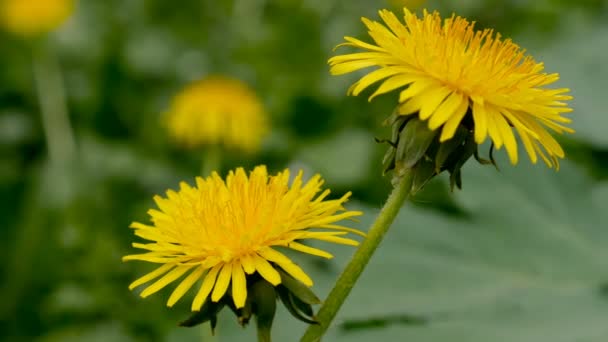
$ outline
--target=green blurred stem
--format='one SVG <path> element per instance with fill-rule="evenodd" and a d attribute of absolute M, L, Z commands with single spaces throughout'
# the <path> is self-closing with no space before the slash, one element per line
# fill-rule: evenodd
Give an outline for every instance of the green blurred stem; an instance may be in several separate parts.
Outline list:
<path fill-rule="evenodd" d="M 15 314 L 27 293 L 26 291 L 32 288 L 32 279 L 37 273 L 35 260 L 39 252 L 40 247 L 44 242 L 44 237 L 49 231 L 43 232 L 56 217 L 53 213 L 42 204 L 39 195 L 41 183 L 38 178 L 34 177 L 25 190 L 19 223 L 16 223 L 16 235 L 11 244 L 13 248 L 4 257 L 6 277 L 0 289 L 3 298 L 0 304 L 0 322 L 15 322 Z"/>
<path fill-rule="evenodd" d="M 301 342 L 306 342 L 319 341 L 328 328 L 366 266 L 396 217 L 403 204 L 408 197 L 412 186 L 412 175 L 409 171 L 403 177 L 398 184 L 393 190 L 386 203 L 380 212 L 368 233 L 366 238 L 359 247 L 342 273 L 316 316 L 319 324 L 315 325 L 310 325 L 301 340 Z"/>
<path fill-rule="evenodd" d="M 214 171 L 220 173 L 221 163 L 221 146 L 215 145 L 210 145 L 204 150 L 204 154 L 202 162 L 201 171 L 201 176 L 206 177 L 210 175 Z"/>
<path fill-rule="evenodd" d="M 271 334 L 269 329 L 257 329 L 257 334 L 258 342 L 271 342 Z"/>
<path fill-rule="evenodd" d="M 74 138 L 68 115 L 64 85 L 59 64 L 55 56 L 49 47 L 44 43 L 33 48 L 33 71 L 35 80 L 35 84 L 38 95 L 43 127 L 47 143 L 50 160 L 53 162 L 62 164 L 68 161 L 73 157 L 75 150 Z"/>

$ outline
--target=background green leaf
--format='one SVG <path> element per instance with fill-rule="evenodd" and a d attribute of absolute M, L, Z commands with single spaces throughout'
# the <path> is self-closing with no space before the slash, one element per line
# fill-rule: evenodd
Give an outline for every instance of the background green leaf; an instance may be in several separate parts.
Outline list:
<path fill-rule="evenodd" d="M 608 327 L 605 323 L 608 312 L 608 298 L 606 288 L 608 277 L 608 240 L 606 202 L 608 194 L 608 182 L 596 185 L 583 171 L 567 162 L 559 173 L 523 164 L 514 168 L 507 165 L 503 157 L 501 174 L 490 168 L 471 164 L 464 172 L 465 187 L 456 196 L 469 215 L 460 219 L 410 207 L 404 208 L 355 290 L 341 315 L 342 325 L 334 328 L 332 339 L 363 341 L 373 338 L 424 341 L 448 340 L 456 341 L 603 341 L 608 337 Z M 375 319 L 384 326 L 368 329 Z"/>

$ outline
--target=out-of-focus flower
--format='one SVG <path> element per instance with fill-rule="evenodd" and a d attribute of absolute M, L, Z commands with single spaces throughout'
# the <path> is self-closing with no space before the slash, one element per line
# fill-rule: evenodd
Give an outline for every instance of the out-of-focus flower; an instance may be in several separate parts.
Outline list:
<path fill-rule="evenodd" d="M 232 148 L 246 152 L 253 152 L 259 149 L 262 139 L 268 130 L 267 117 L 261 102 L 253 91 L 245 84 L 239 80 L 218 76 L 211 76 L 188 86 L 173 98 L 171 106 L 165 117 L 168 130 L 171 137 L 179 144 L 189 147 L 197 147 L 203 145 L 214 145 L 221 144 L 228 148 Z"/>
<path fill-rule="evenodd" d="M 332 258 L 328 252 L 303 244 L 304 240 L 316 240 L 356 246 L 359 242 L 343 236 L 350 232 L 362 235 L 359 231 L 339 225 L 335 222 L 361 215 L 359 211 L 346 211 L 343 205 L 349 197 L 350 192 L 337 199 L 327 200 L 330 190 L 322 190 L 323 181 L 318 174 L 304 183 L 301 171 L 289 185 L 290 171 L 286 170 L 270 177 L 265 166 L 258 166 L 248 176 L 242 168 L 230 172 L 225 181 L 215 172 L 207 178 L 196 178 L 196 188 L 182 182 L 178 192 L 168 190 L 166 199 L 157 195 L 154 199 L 159 208 L 150 210 L 152 226 L 136 222 L 131 225 L 136 235 L 151 242 L 146 244 L 134 242 L 133 246 L 148 251 L 144 253 L 126 256 L 122 260 L 139 260 L 160 264 L 158 268 L 133 282 L 130 289 L 152 282 L 140 294 L 145 298 L 174 282 L 178 283 L 167 301 L 167 306 L 173 306 L 197 281 L 202 280 L 190 308 L 201 313 L 183 324 L 188 326 L 211 319 L 213 326 L 217 312 L 226 304 L 237 313 L 240 323 L 246 323 L 251 316 L 273 311 L 277 295 L 297 318 L 312 322 L 312 311 L 310 304 L 318 303 L 318 299 L 307 288 L 313 285 L 313 280 L 280 249 L 288 249 L 320 257 Z"/>
<path fill-rule="evenodd" d="M 538 63 L 510 39 L 503 39 L 491 29 L 474 30 L 474 23 L 455 15 L 443 20 L 437 12 L 429 13 L 425 10 L 421 18 L 405 9 L 404 24 L 390 11 L 383 10 L 379 13 L 385 24 L 362 18 L 375 44 L 366 43 L 348 36 L 344 44 L 367 51 L 335 56 L 329 60 L 332 74 L 339 75 L 370 67 L 379 67 L 364 76 L 349 89 L 350 94 L 357 95 L 374 83 L 382 82 L 370 98 L 399 89 L 399 104 L 389 122 L 394 125 L 392 148 L 385 161 L 387 169 L 409 169 L 422 159 L 431 160 L 435 171 L 447 170 L 459 178 L 460 167 L 473 153 L 477 157 L 477 146 L 489 138 L 496 149 L 504 146 L 512 164 L 518 163 L 518 149 L 514 130 L 518 135 L 533 164 L 540 157 L 549 167 L 558 166 L 558 158 L 564 158 L 564 152 L 558 142 L 548 133 L 547 128 L 558 133 L 574 131 L 564 125 L 572 121 L 562 114 L 572 111 L 564 101 L 572 99 L 567 88 L 550 89 L 545 87 L 559 80 L 558 74 L 546 74 L 542 63 Z M 404 155 L 409 146 L 415 146 L 414 154 Z M 406 132 L 408 125 L 416 125 L 416 129 Z M 419 142 L 411 143 L 415 135 Z M 422 126 L 415 121 L 424 121 Z"/>
<path fill-rule="evenodd" d="M 49 32 L 60 26 L 73 13 L 75 5 L 75 0 L 0 0 L 0 12 L 1 24 L 6 30 L 18 35 L 25 36 L 33 36 Z"/>

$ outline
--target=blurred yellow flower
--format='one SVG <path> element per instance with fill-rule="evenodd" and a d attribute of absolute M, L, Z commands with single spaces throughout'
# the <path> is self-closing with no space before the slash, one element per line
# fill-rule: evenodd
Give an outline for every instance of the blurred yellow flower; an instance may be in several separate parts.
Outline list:
<path fill-rule="evenodd" d="M 160 210 L 149 210 L 153 225 L 147 225 L 136 222 L 131 225 L 137 236 L 153 242 L 146 244 L 134 242 L 133 246 L 149 252 L 126 256 L 122 260 L 139 260 L 161 264 L 159 268 L 131 283 L 130 289 L 155 280 L 140 295 L 145 298 L 190 272 L 187 276 L 181 280 L 168 299 L 167 305 L 172 306 L 201 278 L 202 283 L 191 305 L 192 311 L 199 311 L 210 295 L 211 302 L 217 302 L 225 296 L 231 296 L 235 308 L 243 308 L 247 300 L 249 282 L 260 278 L 275 286 L 280 285 L 282 277 L 278 272 L 284 272 L 310 288 L 314 283 L 305 272 L 280 251 L 281 247 L 321 257 L 332 258 L 332 254 L 303 244 L 302 240 L 318 240 L 355 246 L 359 242 L 342 236 L 349 233 L 363 234 L 355 230 L 338 225 L 337 221 L 361 215 L 359 211 L 345 211 L 343 205 L 349 197 L 350 192 L 338 199 L 327 200 L 330 190 L 322 190 L 323 180 L 317 174 L 304 184 L 301 171 L 289 186 L 290 171 L 286 170 L 270 177 L 265 166 L 258 166 L 248 176 L 242 168 L 230 172 L 225 181 L 215 173 L 205 179 L 198 177 L 194 188 L 182 181 L 179 192 L 168 190 L 166 199 L 156 195 L 154 199 Z M 316 232 L 310 228 L 320 228 Z"/>
<path fill-rule="evenodd" d="M 222 144 L 229 148 L 233 148 L 247 152 L 253 152 L 259 149 L 262 139 L 268 130 L 267 118 L 262 104 L 254 92 L 245 84 L 239 80 L 218 76 L 212 76 L 189 85 L 173 99 L 171 106 L 165 118 L 170 136 L 179 144 L 189 147 L 195 147 L 210 144 Z"/>
<path fill-rule="evenodd" d="M 539 155 L 549 167 L 559 166 L 557 158 L 564 158 L 564 152 L 559 144 L 547 131 L 547 127 L 558 133 L 574 131 L 563 124 L 571 123 L 570 119 L 561 115 L 572 110 L 563 101 L 572 99 L 567 88 L 550 89 L 544 87 L 558 81 L 559 75 L 543 73 L 544 65 L 536 61 L 510 39 L 503 40 L 490 29 L 474 30 L 474 24 L 454 15 L 444 21 L 437 12 L 429 13 L 425 10 L 421 19 L 405 8 L 404 26 L 392 12 L 385 10 L 378 12 L 385 24 L 362 18 L 376 44 L 369 44 L 351 37 L 345 37 L 345 45 L 361 48 L 364 52 L 335 56 L 329 60 L 332 74 L 338 75 L 373 66 L 380 67 L 363 77 L 348 90 L 350 94 L 357 95 L 374 83 L 382 81 L 380 86 L 369 98 L 405 87 L 400 93 L 398 115 L 416 115 L 427 122 L 430 130 L 441 129 L 440 142 L 451 139 L 461 124 L 471 131 L 477 144 L 483 143 L 488 135 L 496 149 L 504 146 L 512 163 L 516 164 L 518 160 L 517 142 L 512 127 L 516 130 L 532 162 L 536 162 Z"/>
<path fill-rule="evenodd" d="M 33 36 L 49 32 L 57 28 L 73 13 L 75 5 L 75 0 L 0 0 L 0 16 L 2 25 L 6 30 L 18 35 L 27 36 Z"/>

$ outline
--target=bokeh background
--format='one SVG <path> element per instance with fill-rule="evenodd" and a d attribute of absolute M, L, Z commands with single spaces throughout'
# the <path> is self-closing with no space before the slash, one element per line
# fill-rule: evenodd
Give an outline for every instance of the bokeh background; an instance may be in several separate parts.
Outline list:
<path fill-rule="evenodd" d="M 146 209 L 153 207 L 152 196 L 198 176 L 204 151 L 186 151 L 172 145 L 159 121 L 172 96 L 190 82 L 210 74 L 223 74 L 241 79 L 255 89 L 267 108 L 272 127 L 259 154 L 246 156 L 233 153 L 223 156 L 222 173 L 239 165 L 248 168 L 264 162 L 274 172 L 286 167 L 304 169 L 307 175 L 321 173 L 335 194 L 354 191 L 349 207 L 366 211 L 357 227 L 366 230 L 391 189 L 388 177 L 382 177 L 380 163 L 385 147 L 373 139 L 388 137 L 388 129 L 381 125 L 395 102 L 395 95 L 384 95 L 368 104 L 366 97 L 348 97 L 344 94 L 357 75 L 330 77 L 326 61 L 345 34 L 368 40 L 360 16 L 377 19 L 377 9 L 423 6 L 423 1 L 317 0 L 179 0 L 81 0 L 72 18 L 45 39 L 26 40 L 4 32 L 0 33 L 0 158 L 0 339 L 8 341 L 248 341 L 255 339 L 254 326 L 242 330 L 228 311 L 221 314 L 216 338 L 212 340 L 198 328 L 178 328 L 176 324 L 188 316 L 188 299 L 170 310 L 164 304 L 170 288 L 144 300 L 126 288 L 131 281 L 150 270 L 150 264 L 121 262 L 122 256 L 133 252 L 130 245 L 134 238 L 128 226 L 133 221 L 147 222 Z M 455 12 L 514 39 L 553 72 L 561 73 L 559 86 L 572 88 L 575 135 L 560 138 L 568 154 L 559 173 L 524 160 L 513 168 L 498 151 L 500 171 L 472 163 L 465 168 L 463 190 L 450 193 L 445 177 L 438 177 L 403 210 L 325 339 L 329 341 L 368 341 L 376 338 L 389 341 L 608 341 L 608 95 L 608 2 L 603 0 L 467 1 L 427 1 L 424 6 L 448 15 Z M 49 163 L 33 69 L 33 57 L 41 46 L 53 56 L 59 71 L 64 90 L 77 148 L 73 163 Z M 334 260 L 296 259 L 316 282 L 313 289 L 323 299 L 353 250 L 348 247 L 336 247 Z M 306 326 L 281 310 L 273 329 L 276 341 L 295 341 Z"/>

